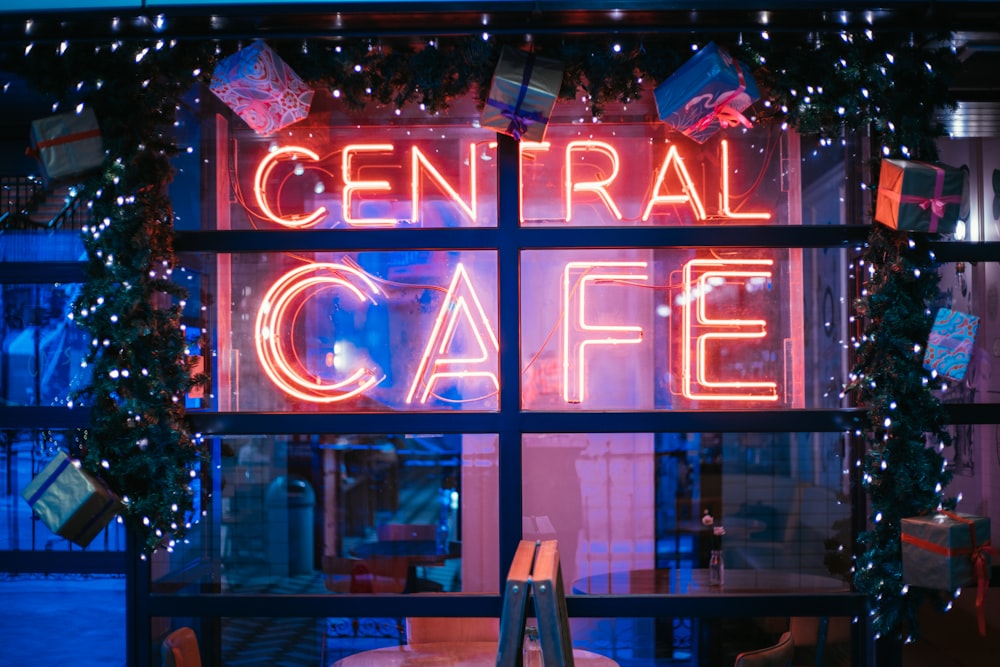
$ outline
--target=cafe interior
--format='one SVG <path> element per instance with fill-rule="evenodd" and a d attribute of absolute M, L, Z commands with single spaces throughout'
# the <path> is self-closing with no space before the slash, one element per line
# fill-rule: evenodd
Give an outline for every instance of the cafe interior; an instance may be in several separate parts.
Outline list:
<path fill-rule="evenodd" d="M 69 2 L 14 3 L 0 12 L 0 313 L 0 638 L 13 665 L 366 667 L 416 665 L 652 667 L 916 667 L 993 665 L 1000 622 L 988 526 L 1000 488 L 1000 377 L 991 374 L 1000 352 L 1000 9 L 981 2 L 562 3 Z M 106 504 L 71 529 L 55 521 L 65 475 L 79 475 Z M 932 532 L 908 541 L 909 521 L 954 527 L 963 545 L 938 547 Z M 908 189 L 914 167 L 929 169 L 933 200 Z M 944 317 L 958 318 L 966 333 L 933 347 Z M 900 168 L 903 193 L 889 193 L 890 165 Z"/>

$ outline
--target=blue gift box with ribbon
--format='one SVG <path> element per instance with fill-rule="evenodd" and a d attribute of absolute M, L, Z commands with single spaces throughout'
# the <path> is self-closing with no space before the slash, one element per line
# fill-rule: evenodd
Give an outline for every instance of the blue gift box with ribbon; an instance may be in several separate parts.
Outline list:
<path fill-rule="evenodd" d="M 22 490 L 21 495 L 51 531 L 85 548 L 120 511 L 122 507 L 118 499 L 100 480 L 80 467 L 79 463 L 61 452 Z"/>
<path fill-rule="evenodd" d="M 564 66 L 561 62 L 550 59 L 536 57 L 534 53 L 504 46 L 491 83 L 490 93 L 481 117 L 481 127 L 492 129 L 520 140 L 541 141 L 561 87 Z"/>
<path fill-rule="evenodd" d="M 722 128 L 739 125 L 751 128 L 751 123 L 742 113 L 759 98 L 758 88 L 747 67 L 731 57 L 729 53 L 713 42 L 702 48 L 655 89 L 654 93 L 659 119 L 699 143 L 703 143 Z"/>

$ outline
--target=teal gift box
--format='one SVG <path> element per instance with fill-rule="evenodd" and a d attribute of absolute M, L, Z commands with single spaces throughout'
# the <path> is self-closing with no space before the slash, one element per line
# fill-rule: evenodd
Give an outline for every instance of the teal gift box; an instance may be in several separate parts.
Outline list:
<path fill-rule="evenodd" d="M 490 128 L 519 140 L 542 141 L 548 121 L 556 103 L 562 83 L 564 65 L 559 61 L 537 57 L 531 52 L 505 46 L 502 51 L 491 82 L 490 92 L 482 113 L 480 124 L 482 128 Z"/>
<path fill-rule="evenodd" d="M 97 478 L 80 467 L 77 461 L 60 452 L 21 492 L 22 496 L 51 531 L 82 547 L 86 547 L 120 511 L 122 507 L 117 497 Z"/>
<path fill-rule="evenodd" d="M 964 171 L 947 165 L 908 160 L 882 159 L 876 201 L 875 220 L 893 229 L 932 233 L 951 233 L 955 231 L 962 203 L 962 196 L 966 176 Z"/>
<path fill-rule="evenodd" d="M 739 123 L 749 126 L 749 122 L 740 115 L 760 97 L 756 83 L 746 67 L 731 57 L 729 53 L 712 42 L 702 48 L 655 89 L 654 94 L 658 115 L 661 120 L 699 143 L 703 143 L 723 127 Z"/>
<path fill-rule="evenodd" d="M 903 581 L 910 585 L 946 591 L 977 584 L 978 578 L 973 562 L 973 554 L 989 546 L 990 534 L 990 518 L 952 513 L 937 513 L 933 515 L 905 518 L 901 520 L 902 557 Z M 987 559 L 985 571 L 989 572 L 988 554 L 982 551 L 982 556 Z"/>
<path fill-rule="evenodd" d="M 963 379 L 971 357 L 978 328 L 979 317 L 944 308 L 940 308 L 937 312 L 929 337 L 924 359 L 924 367 L 941 375 L 957 381 Z"/>

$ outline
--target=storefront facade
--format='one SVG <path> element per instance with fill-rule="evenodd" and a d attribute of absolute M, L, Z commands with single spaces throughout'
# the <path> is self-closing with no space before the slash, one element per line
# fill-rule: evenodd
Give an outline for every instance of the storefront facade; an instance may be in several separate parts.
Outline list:
<path fill-rule="evenodd" d="M 351 93 L 303 71 L 315 89 L 307 117 L 261 135 L 196 78 L 182 96 L 172 125 L 178 152 L 169 189 L 176 256 L 168 277 L 188 290 L 178 314 L 194 369 L 210 379 L 181 397 L 193 439 L 209 456 L 196 470 L 187 538 L 144 558 L 141 542 L 113 525 L 94 547 L 33 560 L 48 536 L 12 524 L 6 571 L 127 572 L 129 665 L 159 664 L 160 642 L 175 626 L 193 626 L 209 664 L 246 664 L 256 645 L 309 665 L 407 641 L 405 618 L 500 616 L 506 571 L 521 539 L 558 539 L 574 644 L 626 664 L 731 664 L 737 653 L 763 645 L 792 618 L 824 619 L 831 631 L 829 645 L 801 645 L 799 659 L 823 653 L 837 664 L 875 664 L 875 637 L 866 596 L 853 587 L 854 540 L 870 519 L 863 481 L 868 411 L 845 393 L 864 331 L 854 305 L 867 286 L 864 250 L 871 225 L 871 154 L 880 149 L 863 129 L 811 135 L 770 116 L 764 95 L 749 126 L 725 127 L 699 143 L 659 119 L 654 81 L 636 81 L 638 96 L 596 109 L 588 90 L 557 102 L 538 141 L 483 127 L 482 94 L 466 88 L 434 109 L 373 98 L 361 108 L 347 103 Z M 723 29 L 723 7 L 701 20 L 675 12 L 542 11 L 530 22 L 512 9 L 482 17 L 471 11 L 339 16 L 348 27 L 314 29 L 317 14 L 302 6 L 287 15 L 164 10 L 164 42 L 215 34 L 223 57 L 259 38 L 294 67 L 309 67 L 308 53 L 355 49 L 358 72 L 397 67 L 403 80 L 419 76 L 417 55 L 394 62 L 405 41 L 416 55 L 497 42 L 558 54 L 552 43 L 578 40 L 613 61 L 623 44 L 638 59 L 659 40 L 696 52 L 716 40 L 737 50 L 751 29 L 835 40 L 916 21 L 913 6 L 885 18 L 845 15 L 843 31 L 821 13 L 740 16 L 739 27 Z M 44 251 L 25 234 L 30 262 L 8 243 L 4 257 L 5 312 L 40 308 L 51 314 L 44 325 L 5 323 L 5 392 L 11 493 L 36 471 L 51 450 L 86 443 L 87 412 L 60 406 L 69 391 L 89 381 L 79 362 L 97 342 L 64 322 L 86 279 L 76 231 L 56 232 Z M 990 288 L 998 234 L 991 197 L 996 150 L 989 130 L 953 131 L 935 142 L 941 162 L 967 167 L 970 185 L 960 233 L 931 239 L 941 281 L 934 305 L 980 316 L 982 328 L 967 376 L 946 394 L 954 441 L 945 452 L 963 512 L 988 516 L 1000 476 L 990 454 L 996 419 L 990 410 L 996 293 Z M 430 528 L 431 553 L 381 552 L 390 525 Z M 714 548 L 724 554 L 728 584 L 704 586 L 698 578 Z M 662 581 L 654 591 L 633 586 L 631 574 L 654 571 Z M 703 520 L 707 513 L 727 531 L 716 538 Z M 432 27 L 453 15 L 457 25 L 443 34 Z M 424 81 L 426 100 L 447 87 Z M 686 33 L 656 38 L 652 26 Z"/>

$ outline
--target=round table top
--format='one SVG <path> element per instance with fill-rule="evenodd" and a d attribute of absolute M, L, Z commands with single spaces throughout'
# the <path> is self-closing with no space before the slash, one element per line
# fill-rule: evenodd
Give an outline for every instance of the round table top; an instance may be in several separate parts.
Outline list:
<path fill-rule="evenodd" d="M 495 667 L 497 655 L 497 642 L 439 642 L 388 647 L 361 652 L 344 658 L 336 662 L 332 667 L 433 667 L 446 665 L 450 667 Z M 580 649 L 574 649 L 574 662 L 582 667 L 618 667 L 618 663 L 611 659 L 601 655 Z"/>
<path fill-rule="evenodd" d="M 850 590 L 848 583 L 836 577 L 781 570 L 725 569 L 724 586 L 708 586 L 708 569 L 640 569 L 598 574 L 574 580 L 571 587 L 571 594 L 696 594 L 755 593 L 768 594 L 834 592 L 846 592 Z"/>

